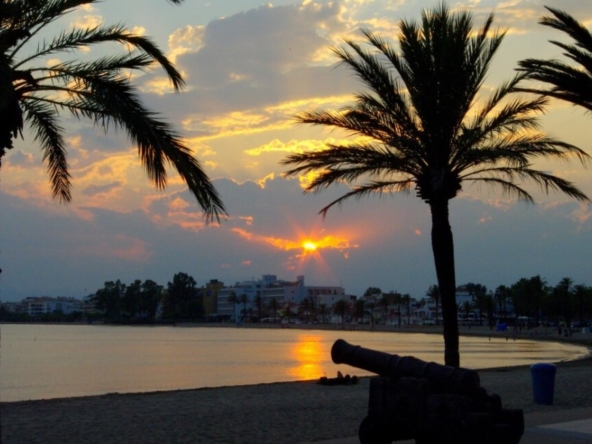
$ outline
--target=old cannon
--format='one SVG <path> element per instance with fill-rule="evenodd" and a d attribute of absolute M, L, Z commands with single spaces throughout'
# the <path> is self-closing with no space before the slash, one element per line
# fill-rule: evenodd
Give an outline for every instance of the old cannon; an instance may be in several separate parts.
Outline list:
<path fill-rule="evenodd" d="M 502 408 L 501 398 L 497 395 L 488 393 L 481 385 L 478 373 L 474 370 L 450 367 L 408 356 L 403 357 L 352 345 L 339 338 L 334 344 L 331 351 L 332 360 L 337 364 L 344 363 L 380 375 L 370 379 L 370 387 L 368 414 L 361 423 L 359 430 L 360 444 L 385 444 L 397 441 L 414 439 L 417 444 L 518 444 L 524 432 L 523 410 Z"/>

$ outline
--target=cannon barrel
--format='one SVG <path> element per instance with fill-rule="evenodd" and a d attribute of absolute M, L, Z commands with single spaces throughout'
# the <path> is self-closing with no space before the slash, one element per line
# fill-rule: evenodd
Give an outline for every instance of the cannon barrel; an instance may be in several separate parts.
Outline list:
<path fill-rule="evenodd" d="M 447 393 L 453 393 L 476 397 L 482 393 L 479 376 L 476 371 L 468 369 L 451 367 L 431 362 L 427 362 L 411 356 L 398 356 L 350 344 L 343 339 L 339 339 L 332 345 L 331 356 L 334 363 L 338 364 L 342 363 L 372 372 L 381 376 L 425 378 L 434 392 Z"/>

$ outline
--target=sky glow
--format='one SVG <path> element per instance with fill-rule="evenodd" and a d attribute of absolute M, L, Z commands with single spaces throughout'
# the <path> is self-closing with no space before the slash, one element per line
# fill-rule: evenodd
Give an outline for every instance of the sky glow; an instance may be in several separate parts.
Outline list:
<path fill-rule="evenodd" d="M 51 29 L 120 23 L 152 38 L 176 63 L 187 83 L 186 90 L 175 94 L 161 72 L 153 69 L 135 79 L 146 105 L 174 124 L 205 167 L 227 207 L 229 218 L 207 227 L 197 205 L 171 169 L 166 191 L 152 188 L 124 131 L 110 131 L 106 136 L 91 123 L 62 114 L 73 181 L 73 203 L 65 206 L 53 201 L 40 148 L 28 131 L 3 161 L 0 179 L 0 300 L 17 300 L 27 296 L 86 296 L 110 280 L 152 279 L 164 286 L 178 271 L 189 273 L 201 285 L 214 278 L 229 284 L 270 273 L 288 281 L 305 274 L 307 284 L 344 286 L 347 293 L 361 295 L 369 285 L 422 297 L 436 280 L 431 249 L 429 208 L 412 193 L 348 201 L 330 211 L 324 219 L 318 211 L 348 189 L 343 185 L 309 196 L 301 192 L 312 177 L 285 179 L 280 161 L 290 153 L 320 148 L 345 136 L 334 131 L 294 124 L 294 115 L 304 110 L 341 108 L 364 88 L 346 68 L 336 66 L 330 46 L 340 46 L 344 38 L 360 39 L 360 28 L 369 28 L 388 39 L 395 39 L 399 19 L 419 19 L 421 10 L 438 2 L 419 0 L 355 0 L 313 1 L 189 0 L 179 7 L 162 0 L 107 0 L 64 17 Z M 558 193 L 547 196 L 530 187 L 538 205 L 526 205 L 504 197 L 499 190 L 465 185 L 462 193 L 451 202 L 451 222 L 455 238 L 457 283 L 478 282 L 493 290 L 499 284 L 509 285 L 521 278 L 542 275 L 552 286 L 565 276 L 592 286 L 592 212 L 590 206 L 579 204 Z M 592 2 L 571 0 L 465 0 L 448 4 L 472 11 L 478 27 L 493 10 L 497 24 L 508 31 L 491 68 L 480 100 L 513 75 L 517 61 L 527 57 L 558 58 L 562 55 L 548 40 L 569 41 L 560 33 L 537 24 L 546 4 L 565 10 L 592 27 Z M 578 146 L 592 155 L 590 128 L 592 116 L 565 103 L 551 102 L 539 120 L 546 133 Z M 575 162 L 535 165 L 576 183 L 588 196 L 592 196 L 592 172 Z M 79 57 L 102 55 L 110 48 L 87 48 Z"/>

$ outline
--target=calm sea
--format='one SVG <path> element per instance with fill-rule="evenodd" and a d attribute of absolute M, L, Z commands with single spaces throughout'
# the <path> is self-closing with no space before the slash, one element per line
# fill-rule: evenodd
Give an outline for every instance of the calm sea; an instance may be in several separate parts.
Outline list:
<path fill-rule="evenodd" d="M 337 371 L 361 376 L 369 373 L 348 366 L 332 364 L 330 350 L 336 339 L 342 338 L 353 344 L 390 353 L 415 356 L 428 361 L 442 362 L 443 350 L 442 338 L 438 335 L 316 330 L 191 327 L 125 327 L 82 325 L 29 325 L 0 325 L 1 342 L 0 353 L 0 398 L 1 402 L 95 395 L 117 392 L 127 393 L 316 379 L 322 376 L 334 377 Z M 555 343 L 518 340 L 509 342 L 502 338 L 461 338 L 461 358 L 463 367 L 480 368 L 521 365 L 536 362 L 555 362 L 575 358 L 588 352 L 585 348 Z"/>

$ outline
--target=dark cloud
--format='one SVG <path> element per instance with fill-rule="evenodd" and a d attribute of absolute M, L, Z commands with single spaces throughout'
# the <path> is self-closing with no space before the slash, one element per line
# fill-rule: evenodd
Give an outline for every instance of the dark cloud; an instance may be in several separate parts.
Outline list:
<path fill-rule="evenodd" d="M 355 82 L 352 76 L 328 66 L 313 64 L 315 53 L 329 49 L 331 42 L 327 35 L 345 29 L 339 19 L 340 7 L 338 1 L 319 5 L 262 7 L 211 22 L 205 28 L 203 47 L 197 52 L 179 57 L 178 65 L 187 75 L 188 91 L 179 94 L 162 96 L 147 95 L 147 102 L 156 109 L 172 110 L 167 116 L 175 121 L 182 121 L 189 113 L 203 119 L 232 111 L 260 108 L 292 100 L 351 93 Z M 143 81 L 148 82 L 155 77 L 157 73 L 145 77 Z M 321 23 L 325 29 L 324 34 L 319 32 Z"/>
<path fill-rule="evenodd" d="M 11 165 L 16 166 L 24 166 L 29 167 L 38 164 L 38 161 L 36 161 L 34 156 L 30 153 L 26 153 L 21 150 L 17 149 L 12 150 L 8 151 L 7 150 L 6 159 Z"/>
<path fill-rule="evenodd" d="M 109 184 L 101 185 L 90 185 L 84 188 L 82 192 L 83 196 L 89 196 L 91 197 L 103 193 L 107 193 L 117 188 L 122 187 L 123 183 L 119 181 L 115 181 Z"/>
<path fill-rule="evenodd" d="M 178 64 L 189 72 L 189 81 L 200 88 L 219 88 L 234 80 L 244 78 L 244 84 L 257 88 L 266 88 L 268 78 L 310 62 L 316 50 L 326 45 L 327 41 L 318 32 L 320 23 L 328 22 L 336 22 L 339 11 L 338 3 L 329 3 L 318 7 L 312 6 L 289 6 L 277 7 L 265 6 L 209 23 L 205 30 L 203 47 L 199 52 L 181 57 Z"/>

